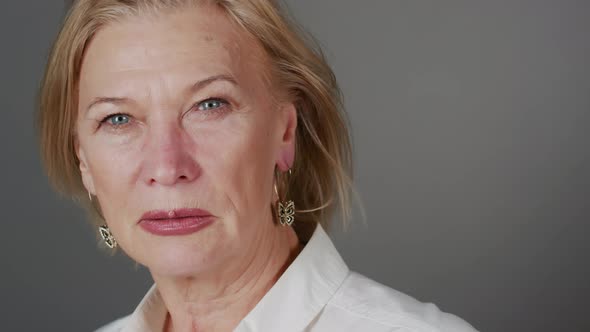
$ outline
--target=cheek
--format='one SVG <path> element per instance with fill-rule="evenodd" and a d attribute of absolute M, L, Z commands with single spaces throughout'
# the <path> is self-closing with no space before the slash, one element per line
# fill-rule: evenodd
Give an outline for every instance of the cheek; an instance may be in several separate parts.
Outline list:
<path fill-rule="evenodd" d="M 131 212 L 129 208 L 132 206 L 130 200 L 133 196 L 134 173 L 137 168 L 136 164 L 140 157 L 130 149 L 119 149 L 115 152 L 110 149 L 101 147 L 95 147 L 90 161 L 91 172 L 93 176 L 96 193 L 99 199 L 103 215 L 110 224 L 118 223 L 117 220 L 127 218 L 126 212 Z"/>
<path fill-rule="evenodd" d="M 271 199 L 273 174 L 275 161 L 274 142 L 270 128 L 271 124 L 269 119 L 257 119 L 253 117 L 247 119 L 241 118 L 230 124 L 223 130 L 211 134 L 208 139 L 209 144 L 200 149 L 209 157 L 202 159 L 204 171 L 210 175 L 217 191 L 222 193 L 228 201 L 229 208 L 233 209 L 237 217 L 249 219 L 259 217 L 261 213 L 267 213 L 266 208 Z"/>

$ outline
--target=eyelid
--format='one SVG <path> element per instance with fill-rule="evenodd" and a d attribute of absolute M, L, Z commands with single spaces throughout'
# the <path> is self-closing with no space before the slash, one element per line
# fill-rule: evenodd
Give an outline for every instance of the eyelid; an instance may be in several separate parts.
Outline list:
<path fill-rule="evenodd" d="M 106 124 L 113 128 L 120 128 L 128 125 L 130 121 L 134 118 L 128 113 L 119 112 L 117 113 L 112 113 L 105 116 L 100 120 L 97 127 L 101 127 L 102 125 Z M 199 112 L 211 113 L 223 111 L 227 107 L 231 105 L 231 103 L 227 98 L 219 97 L 209 97 L 195 103 L 191 109 L 198 108 L 204 103 L 208 101 L 217 101 L 221 104 L 219 107 L 207 110 L 199 110 Z M 107 123 L 109 119 L 116 116 L 125 116 L 129 118 L 129 122 L 119 125 L 114 125 Z"/>

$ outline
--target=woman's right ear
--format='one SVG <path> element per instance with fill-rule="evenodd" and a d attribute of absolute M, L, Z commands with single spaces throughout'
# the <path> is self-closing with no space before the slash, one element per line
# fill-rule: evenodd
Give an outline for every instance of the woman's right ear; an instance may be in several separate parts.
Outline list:
<path fill-rule="evenodd" d="M 79 167 L 81 175 L 82 181 L 86 189 L 90 194 L 95 195 L 94 181 L 93 180 L 92 175 L 88 166 L 88 162 L 86 156 L 77 139 L 75 139 L 74 142 L 75 150 L 79 163 Z"/>

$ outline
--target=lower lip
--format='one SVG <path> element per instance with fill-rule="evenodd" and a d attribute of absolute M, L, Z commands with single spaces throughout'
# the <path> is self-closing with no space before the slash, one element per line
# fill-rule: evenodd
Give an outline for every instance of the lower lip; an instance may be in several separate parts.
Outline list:
<path fill-rule="evenodd" d="M 166 219 L 156 219 L 142 220 L 139 224 L 143 229 L 150 233 L 161 236 L 170 236 L 191 234 L 199 231 L 212 223 L 214 219 L 212 216 L 203 216 L 201 217 L 190 217 Z"/>

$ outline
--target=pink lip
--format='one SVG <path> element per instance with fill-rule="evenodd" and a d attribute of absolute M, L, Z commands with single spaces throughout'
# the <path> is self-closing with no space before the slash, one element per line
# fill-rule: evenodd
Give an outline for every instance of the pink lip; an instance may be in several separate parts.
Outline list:
<path fill-rule="evenodd" d="M 142 215 L 139 224 L 143 229 L 153 234 L 162 236 L 179 235 L 184 235 L 194 233 L 204 228 L 209 225 L 214 221 L 215 217 L 206 210 L 196 209 L 178 209 L 176 210 L 170 210 L 166 211 L 162 210 L 150 211 Z"/>

